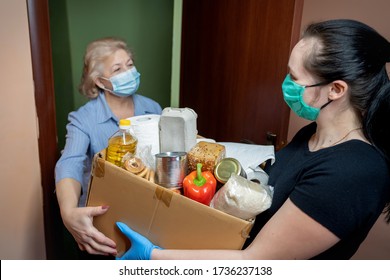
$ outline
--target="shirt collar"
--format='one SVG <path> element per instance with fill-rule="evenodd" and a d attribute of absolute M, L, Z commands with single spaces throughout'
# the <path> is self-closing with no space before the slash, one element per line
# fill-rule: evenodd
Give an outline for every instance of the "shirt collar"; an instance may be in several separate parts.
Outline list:
<path fill-rule="evenodd" d="M 119 123 L 119 119 L 114 115 L 109 107 L 105 97 L 105 94 L 101 91 L 98 96 L 97 99 L 98 107 L 97 112 L 100 112 L 97 117 L 98 123 L 103 123 L 109 120 L 109 119 L 113 119 L 116 123 Z M 137 93 L 133 95 L 134 109 L 134 116 L 144 115 L 148 114 L 152 114 L 154 112 L 150 112 L 144 109 L 146 107 L 141 105 L 142 101 Z"/>
<path fill-rule="evenodd" d="M 153 111 L 149 111 L 146 109 L 150 108 L 149 103 L 145 101 L 145 98 L 142 98 L 142 96 L 138 94 L 134 94 L 133 96 L 134 108 L 134 116 L 145 115 L 154 113 Z"/>
<path fill-rule="evenodd" d="M 113 119 L 115 122 L 119 122 L 119 121 L 115 115 L 112 112 L 108 105 L 103 92 L 99 92 L 99 94 L 97 98 L 97 106 L 98 104 L 97 112 L 99 112 L 97 117 L 98 123 L 103 123 L 109 120 L 109 119 Z"/>

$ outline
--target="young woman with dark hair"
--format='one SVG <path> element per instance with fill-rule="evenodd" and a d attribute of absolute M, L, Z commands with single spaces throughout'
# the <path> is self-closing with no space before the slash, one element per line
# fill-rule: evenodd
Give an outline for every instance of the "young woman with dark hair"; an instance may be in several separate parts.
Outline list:
<path fill-rule="evenodd" d="M 271 208 L 258 215 L 248 241 L 243 250 L 177 250 L 161 249 L 122 223 L 116 223 L 122 232 L 131 240 L 132 246 L 120 259 L 339 259 L 351 259 L 390 200 L 390 175 L 389 171 L 390 139 L 390 83 L 385 64 L 390 61 L 390 43 L 373 29 L 362 23 L 351 20 L 331 20 L 310 25 L 292 51 L 288 64 L 289 72 L 281 86 L 285 101 L 296 114 L 313 122 L 300 130 L 288 145 L 276 153 L 275 164 L 266 167 L 269 177 L 269 184 L 275 188 Z"/>

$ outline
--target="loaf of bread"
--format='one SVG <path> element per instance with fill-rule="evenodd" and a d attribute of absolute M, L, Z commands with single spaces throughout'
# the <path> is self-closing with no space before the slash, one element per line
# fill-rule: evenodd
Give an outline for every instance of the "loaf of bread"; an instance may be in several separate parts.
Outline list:
<path fill-rule="evenodd" d="M 206 142 L 204 141 L 199 141 L 187 154 L 188 168 L 190 172 L 196 170 L 197 163 L 202 163 L 202 171 L 209 171 L 213 172 L 215 167 L 226 155 L 226 151 L 225 146 L 217 143 Z"/>

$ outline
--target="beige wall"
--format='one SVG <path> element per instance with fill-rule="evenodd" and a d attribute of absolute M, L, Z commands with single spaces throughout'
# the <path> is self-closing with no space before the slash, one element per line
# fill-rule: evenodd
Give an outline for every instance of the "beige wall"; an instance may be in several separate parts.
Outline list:
<path fill-rule="evenodd" d="M 0 126 L 1 130 L 0 151 L 2 158 L 0 162 L 1 185 L 0 190 L 0 259 L 45 259 L 42 192 L 39 166 L 37 125 L 34 94 L 26 3 L 26 0 L 0 0 L 0 59 L 1 63 L 0 74 L 2 103 L 0 101 Z"/>
<path fill-rule="evenodd" d="M 328 19 L 347 18 L 359 20 L 369 25 L 390 40 L 390 27 L 388 17 L 390 9 L 390 0 L 329 0 L 325 1 L 321 0 L 305 0 L 302 21 L 302 27 L 314 21 L 319 21 Z M 356 259 L 390 259 L 390 226 L 384 223 L 383 216 L 378 221 L 357 253 L 354 257 Z M 289 141 L 297 131 L 301 127 L 308 123 L 308 122 L 298 117 L 292 113 L 290 116 L 288 139 Z"/>

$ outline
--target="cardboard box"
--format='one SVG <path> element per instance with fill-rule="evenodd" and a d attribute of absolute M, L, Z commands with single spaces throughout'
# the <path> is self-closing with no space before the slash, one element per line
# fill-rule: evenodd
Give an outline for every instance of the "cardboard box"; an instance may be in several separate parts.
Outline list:
<path fill-rule="evenodd" d="M 94 226 L 117 243 L 118 254 L 121 255 L 130 247 L 130 243 L 115 225 L 116 220 L 127 224 L 133 229 L 148 238 L 153 243 L 163 248 L 170 249 L 241 249 L 254 223 L 240 219 L 199 203 L 156 184 L 152 183 L 106 161 L 104 152 L 96 154 L 93 162 L 92 175 L 88 193 L 87 206 L 94 206 L 107 205 L 111 208 L 103 215 L 94 218 Z"/>

